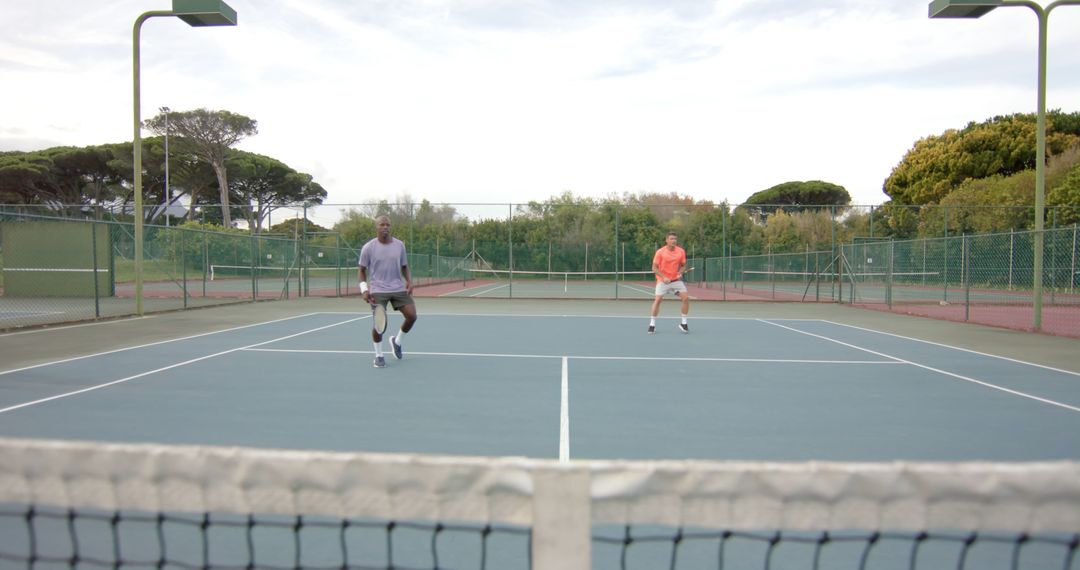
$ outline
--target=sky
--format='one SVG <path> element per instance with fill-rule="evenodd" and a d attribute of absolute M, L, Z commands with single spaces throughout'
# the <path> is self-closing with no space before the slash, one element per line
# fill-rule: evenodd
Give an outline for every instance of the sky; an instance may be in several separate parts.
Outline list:
<path fill-rule="evenodd" d="M 929 20 L 926 0 L 226 0 L 239 14 L 237 27 L 193 28 L 176 18 L 154 17 L 141 26 L 141 118 L 154 117 L 160 108 L 226 110 L 256 119 L 260 131 L 236 148 L 270 156 L 311 175 L 328 191 L 328 205 L 426 199 L 434 203 L 526 203 L 562 195 L 599 198 L 644 193 L 672 193 L 715 202 L 741 203 L 752 194 L 790 180 L 823 180 L 845 187 L 856 204 L 873 205 L 889 200 L 882 190 L 884 180 L 917 140 L 999 115 L 1037 111 L 1037 20 L 1032 10 L 1020 7 L 999 8 L 977 20 Z M 132 30 L 139 13 L 172 8 L 169 0 L 39 0 L 5 3 L 0 9 L 6 32 L 0 37 L 0 151 L 113 143 L 133 140 Z M 1049 17 L 1047 109 L 1080 110 L 1080 6 L 1062 6 Z"/>

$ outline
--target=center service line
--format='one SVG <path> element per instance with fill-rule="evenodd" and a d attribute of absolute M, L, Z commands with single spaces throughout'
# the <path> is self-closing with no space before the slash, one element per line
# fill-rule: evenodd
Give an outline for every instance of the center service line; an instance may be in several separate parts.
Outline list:
<path fill-rule="evenodd" d="M 568 387 L 568 357 L 562 356 L 561 391 L 560 430 L 559 459 L 560 463 L 565 463 L 569 461 L 569 420 Z"/>

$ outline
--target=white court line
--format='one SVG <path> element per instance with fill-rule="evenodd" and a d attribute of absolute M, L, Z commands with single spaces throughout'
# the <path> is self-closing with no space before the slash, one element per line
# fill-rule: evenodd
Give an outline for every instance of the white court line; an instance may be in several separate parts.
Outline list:
<path fill-rule="evenodd" d="M 999 359 L 1019 364 L 1031 366 L 1080 377 L 1080 373 L 1040 364 L 982 352 L 931 341 L 885 332 L 843 323 L 828 321 L 822 321 L 833 325 L 843 326 L 860 330 L 889 336 L 906 340 L 914 341 L 931 345 L 969 353 L 977 355 Z"/>
<path fill-rule="evenodd" d="M 700 357 L 653 357 L 576 355 L 533 354 L 489 353 L 432 352 L 409 351 L 408 355 L 431 356 L 468 357 L 542 359 L 557 359 L 562 358 L 584 360 L 615 360 L 648 361 L 705 362 L 732 362 L 816 364 L 888 365 L 907 364 L 896 359 L 883 361 L 865 360 L 837 360 L 791 359 L 741 358 Z M 372 354 L 374 351 L 358 350 L 289 349 L 257 348 L 245 348 L 241 350 L 260 352 L 329 354 Z"/>
<path fill-rule="evenodd" d="M 561 355 L 537 355 L 515 354 L 477 353 L 424 352 L 409 351 L 407 355 L 440 356 L 465 357 L 489 357 L 512 358 L 523 358 L 546 359 L 561 358 Z M 330 350 L 308 349 L 273 349 L 245 348 L 242 350 L 261 352 L 302 353 L 310 353 L 319 354 L 323 353 L 348 354 L 373 354 L 373 351 L 359 350 Z"/>
<path fill-rule="evenodd" d="M 439 312 L 423 312 L 424 317 L 436 316 L 443 317 L 502 317 L 525 318 L 575 318 L 648 320 L 648 315 L 632 315 L 588 314 L 561 314 L 547 313 L 539 314 L 517 313 L 461 313 Z M 726 321 L 761 321 L 760 317 L 701 316 L 695 316 L 691 313 L 690 320 Z M 309 315 L 351 315 L 370 314 L 370 310 L 364 311 L 326 311 L 309 313 Z M 779 318 L 770 320 L 776 322 L 830 322 L 817 318 Z M 677 315 L 657 316 L 660 320 L 681 318 Z"/>
<path fill-rule="evenodd" d="M 131 350 L 197 338 L 210 335 L 234 331 L 257 326 L 285 321 L 289 320 L 313 315 L 318 313 L 311 313 L 289 317 L 225 329 L 218 331 L 203 333 L 175 339 L 170 339 L 146 344 L 127 347 L 86 355 L 48 362 L 16 369 L 0 371 L 0 375 L 8 374 L 23 371 L 56 364 L 61 364 L 78 360 L 111 354 Z"/>
<path fill-rule="evenodd" d="M 622 286 L 630 289 L 633 291 L 645 294 L 655 298 L 655 288 L 651 289 L 642 289 L 637 287 L 633 285 L 627 285 L 623 284 Z M 688 295 L 691 300 L 699 300 L 699 298 L 693 295 Z M 677 295 L 675 298 L 678 299 Z"/>
<path fill-rule="evenodd" d="M 483 285 L 470 287 L 459 290 L 446 293 L 440 295 L 437 297 L 461 297 L 463 293 L 474 290 L 481 290 L 473 295 L 469 295 L 469 297 L 474 297 L 508 286 L 506 285 L 490 284 L 492 285 Z"/>
<path fill-rule="evenodd" d="M 643 288 L 639 286 L 632 284 L 620 284 L 622 287 L 630 289 L 632 291 L 641 293 L 645 294 L 654 295 L 655 291 L 655 288 L 651 289 Z"/>
<path fill-rule="evenodd" d="M 890 359 L 961 380 L 1007 393 L 1080 413 L 1080 407 L 1078 407 L 1000 386 L 984 381 L 954 373 L 872 350 L 818 334 L 800 330 L 773 322 L 761 318 L 761 322 L 802 334 L 810 336 Z"/>
<path fill-rule="evenodd" d="M 242 347 L 235 348 L 196 358 L 141 373 L 124 378 L 66 393 L 56 395 L 0 409 L 0 413 L 3 413 L 43 403 L 76 395 L 100 389 L 150 375 L 212 358 L 279 341 L 288 339 L 363 319 L 363 316 L 353 319 L 316 328 L 274 339 Z"/>
<path fill-rule="evenodd" d="M 488 288 L 487 290 L 480 291 L 468 296 L 471 297 L 476 297 L 481 295 L 485 295 L 492 292 L 505 288 L 509 287 L 509 285 L 499 285 Z"/>
<path fill-rule="evenodd" d="M 561 387 L 560 426 L 559 461 L 564 464 L 569 461 L 570 448 L 569 445 L 569 422 L 568 369 L 568 357 L 562 357 Z"/>

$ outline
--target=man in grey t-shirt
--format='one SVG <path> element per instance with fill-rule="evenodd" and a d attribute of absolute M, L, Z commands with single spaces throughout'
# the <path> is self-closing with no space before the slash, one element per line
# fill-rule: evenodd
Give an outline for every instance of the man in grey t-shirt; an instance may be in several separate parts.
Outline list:
<path fill-rule="evenodd" d="M 403 338 L 412 328 L 417 318 L 416 307 L 412 295 L 413 289 L 404 243 L 391 236 L 391 222 L 387 216 L 383 215 L 375 219 L 377 237 L 369 241 L 362 247 L 359 259 L 359 276 L 361 293 L 365 301 L 371 304 L 381 304 L 384 308 L 389 302 L 393 309 L 399 311 L 404 319 L 398 334 L 390 337 L 390 345 L 396 358 L 403 359 Z M 375 352 L 374 367 L 379 368 L 386 367 L 382 347 L 382 335 L 373 329 L 372 336 Z"/>

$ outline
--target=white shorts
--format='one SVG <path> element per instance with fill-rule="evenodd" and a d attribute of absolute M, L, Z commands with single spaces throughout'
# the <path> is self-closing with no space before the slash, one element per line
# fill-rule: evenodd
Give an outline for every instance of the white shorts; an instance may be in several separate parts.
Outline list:
<path fill-rule="evenodd" d="M 681 280 L 675 281 L 666 284 L 660 281 L 657 282 L 655 289 L 655 296 L 663 296 L 669 293 L 687 293 L 687 289 L 685 283 Z"/>

